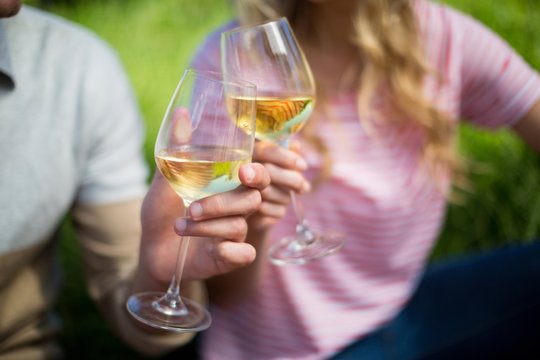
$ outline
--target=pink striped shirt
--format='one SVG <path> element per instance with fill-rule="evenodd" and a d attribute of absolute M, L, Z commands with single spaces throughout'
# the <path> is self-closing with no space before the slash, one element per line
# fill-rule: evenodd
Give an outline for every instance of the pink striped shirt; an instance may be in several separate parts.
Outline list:
<path fill-rule="evenodd" d="M 419 136 L 415 131 L 386 128 L 380 130 L 375 137 L 367 134 L 358 117 L 355 94 L 334 99 L 331 105 L 332 117 L 320 122 L 315 113 L 317 132 L 329 149 L 333 162 L 332 177 L 309 194 L 302 197 L 306 216 L 315 230 L 332 229 L 345 234 L 348 242 L 339 253 L 302 266 L 276 267 L 265 260 L 260 284 L 252 295 L 229 308 L 212 307 L 214 323 L 203 337 L 203 354 L 205 359 L 320 359 L 328 357 L 392 319 L 410 298 L 442 226 L 447 205 L 445 197 L 434 185 L 430 178 L 418 171 Z M 464 118 L 480 126 L 494 128 L 511 125 L 523 116 L 540 97 L 540 81 L 538 75 L 503 41 L 473 19 L 441 5 L 420 1 L 416 9 L 424 38 L 430 64 L 447 79 L 444 84 L 436 89 L 438 105 L 455 119 Z M 193 67 L 219 70 L 219 34 L 223 28 L 208 38 L 194 59 Z M 291 208 L 285 218 L 272 229 L 270 240 L 274 241 L 294 232 L 295 221 Z M 320 169 L 318 157 L 307 155 L 310 166 L 306 176 L 314 176 Z"/>

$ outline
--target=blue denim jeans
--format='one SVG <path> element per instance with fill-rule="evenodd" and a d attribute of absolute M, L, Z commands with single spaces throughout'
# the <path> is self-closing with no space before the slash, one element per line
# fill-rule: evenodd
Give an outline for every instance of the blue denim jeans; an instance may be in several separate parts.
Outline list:
<path fill-rule="evenodd" d="M 540 241 L 524 245 L 515 245 L 460 259 L 446 261 L 429 266 L 414 296 L 402 311 L 391 322 L 351 345 L 333 358 L 334 360 L 411 359 L 491 359 L 540 359 Z"/>

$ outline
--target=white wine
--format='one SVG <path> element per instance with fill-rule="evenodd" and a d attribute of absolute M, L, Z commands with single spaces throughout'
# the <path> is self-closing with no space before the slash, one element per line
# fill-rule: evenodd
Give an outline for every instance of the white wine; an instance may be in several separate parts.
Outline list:
<path fill-rule="evenodd" d="M 176 193 L 187 203 L 215 194 L 231 190 L 237 187 L 240 183 L 238 172 L 241 165 L 251 161 L 251 154 L 245 150 L 225 147 L 201 146 L 182 146 L 171 151 L 163 150 L 156 155 L 156 163 L 161 172 L 168 181 Z"/>
<path fill-rule="evenodd" d="M 303 126 L 313 110 L 314 98 L 309 96 L 274 96 L 272 97 L 257 97 L 256 104 L 256 126 L 255 135 L 257 139 L 275 142 L 279 142 L 287 140 L 291 135 L 299 131 Z M 244 105 L 243 103 L 250 100 L 239 98 L 231 98 L 229 101 L 229 111 L 233 114 L 241 114 L 240 110 Z M 242 118 L 233 116 L 233 119 L 238 118 L 237 125 L 242 128 L 247 126 L 242 126 Z"/>

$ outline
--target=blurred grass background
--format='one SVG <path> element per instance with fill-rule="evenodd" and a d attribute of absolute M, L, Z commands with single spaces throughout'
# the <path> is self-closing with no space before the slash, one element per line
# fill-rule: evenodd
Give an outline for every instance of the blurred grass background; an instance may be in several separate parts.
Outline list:
<path fill-rule="evenodd" d="M 228 0 L 41 0 L 27 2 L 72 20 L 91 29 L 111 44 L 117 51 L 124 64 L 135 89 L 147 127 L 147 138 L 145 152 L 149 164 L 153 168 L 152 146 L 164 111 L 174 88 L 197 45 L 208 31 L 232 17 Z M 468 251 L 477 251 L 514 242 L 525 242 L 538 235 L 540 227 L 540 158 L 509 132 L 486 133 L 464 125 L 460 131 L 460 149 L 474 165 L 470 177 L 474 185 L 474 192 L 467 194 L 463 204 L 450 206 L 446 225 L 432 256 L 434 260 Z M 139 358 L 117 340 L 99 316 L 94 306 L 87 298 L 83 282 L 78 252 L 70 227 L 66 225 L 64 229 L 65 237 L 62 247 L 62 260 L 65 271 L 65 286 L 57 309 L 64 323 L 63 343 L 69 359 L 135 359 Z M 493 29 L 509 42 L 534 68 L 540 69 L 540 3 L 536 0 L 444 0 L 444 2 L 472 15 Z"/>

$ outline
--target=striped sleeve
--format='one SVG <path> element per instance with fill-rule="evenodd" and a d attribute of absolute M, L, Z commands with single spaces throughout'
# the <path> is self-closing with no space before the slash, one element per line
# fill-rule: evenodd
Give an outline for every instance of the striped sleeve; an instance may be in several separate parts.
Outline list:
<path fill-rule="evenodd" d="M 454 13 L 454 19 L 453 26 L 460 30 L 462 37 L 460 53 L 462 54 L 461 75 L 461 117 L 477 125 L 488 128 L 498 128 L 512 125 L 523 117 L 540 97 L 540 79 L 538 73 L 533 69 L 503 40 L 492 31 L 472 18 L 464 14 Z"/>

